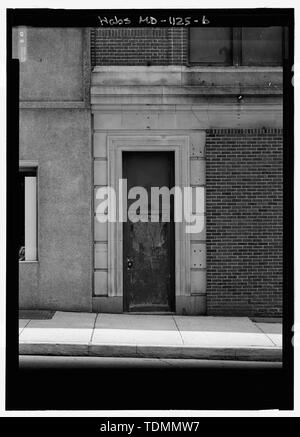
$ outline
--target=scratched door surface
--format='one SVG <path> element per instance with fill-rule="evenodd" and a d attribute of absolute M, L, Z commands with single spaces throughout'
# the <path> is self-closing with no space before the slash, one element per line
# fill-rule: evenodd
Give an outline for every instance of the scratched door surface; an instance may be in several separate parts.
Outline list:
<path fill-rule="evenodd" d="M 125 152 L 123 156 L 123 178 L 127 178 L 127 187 L 128 191 L 133 187 L 140 186 L 146 188 L 148 195 L 148 205 L 144 204 L 138 211 L 142 221 L 133 222 L 129 220 L 123 224 L 123 264 L 124 310 L 134 312 L 163 312 L 174 311 L 175 299 L 174 273 L 175 265 L 174 250 L 175 242 L 173 212 L 173 197 L 171 197 L 170 214 L 170 221 L 165 221 L 167 216 L 165 207 L 159 202 L 159 208 L 151 212 L 151 187 L 174 187 L 174 154 L 170 152 Z M 136 199 L 128 200 L 128 209 Z M 150 221 L 153 216 L 155 221 Z"/>

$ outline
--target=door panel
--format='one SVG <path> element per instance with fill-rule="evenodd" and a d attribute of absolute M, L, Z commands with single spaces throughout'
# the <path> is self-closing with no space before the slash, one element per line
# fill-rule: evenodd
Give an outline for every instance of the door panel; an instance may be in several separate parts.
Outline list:
<path fill-rule="evenodd" d="M 162 220 L 164 212 L 160 201 L 159 209 L 155 211 L 155 222 L 151 222 L 151 187 L 160 187 L 165 186 L 171 188 L 174 184 L 174 154 L 169 152 L 125 152 L 123 156 L 123 178 L 127 178 L 128 191 L 135 186 L 141 186 L 147 189 L 148 195 L 148 212 L 145 204 L 139 212 L 142 220 L 135 223 L 128 221 L 123 224 L 123 261 L 124 311 L 173 311 L 175 306 L 174 285 L 174 243 L 173 199 L 171 196 L 170 222 Z M 128 208 L 136 199 L 132 200 L 128 199 Z"/>

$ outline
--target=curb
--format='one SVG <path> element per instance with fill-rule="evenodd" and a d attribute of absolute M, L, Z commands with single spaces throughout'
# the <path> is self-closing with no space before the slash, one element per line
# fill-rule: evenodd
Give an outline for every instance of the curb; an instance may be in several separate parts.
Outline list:
<path fill-rule="evenodd" d="M 229 348 L 221 347 L 212 347 L 174 346 L 129 345 L 125 344 L 116 345 L 104 344 L 93 344 L 71 343 L 66 344 L 58 343 L 30 343 L 24 342 L 19 344 L 19 355 L 44 355 L 67 356 L 115 357 L 140 358 L 178 358 L 216 360 L 258 361 L 265 361 L 282 362 L 282 349 L 278 347 L 233 347 Z"/>

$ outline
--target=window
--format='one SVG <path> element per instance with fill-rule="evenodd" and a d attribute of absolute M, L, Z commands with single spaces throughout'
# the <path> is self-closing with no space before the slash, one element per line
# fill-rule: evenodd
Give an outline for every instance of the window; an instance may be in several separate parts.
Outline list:
<path fill-rule="evenodd" d="M 282 27 L 275 27 L 231 28 L 206 28 L 202 27 L 198 28 L 190 28 L 190 36 L 189 59 L 191 64 L 208 65 L 219 65 L 228 66 L 232 65 L 239 66 L 275 66 L 282 65 L 282 56 L 283 36 Z"/>
<path fill-rule="evenodd" d="M 190 58 L 192 62 L 195 62 L 208 65 L 232 65 L 232 28 L 190 28 Z"/>
<path fill-rule="evenodd" d="M 37 198 L 36 194 L 37 188 L 37 171 L 36 167 L 20 167 L 19 172 L 18 196 L 19 202 L 19 261 L 37 261 Z"/>
<path fill-rule="evenodd" d="M 282 65 L 282 29 L 279 27 L 270 27 L 268 28 L 243 28 L 241 37 L 242 45 L 242 65 Z"/>

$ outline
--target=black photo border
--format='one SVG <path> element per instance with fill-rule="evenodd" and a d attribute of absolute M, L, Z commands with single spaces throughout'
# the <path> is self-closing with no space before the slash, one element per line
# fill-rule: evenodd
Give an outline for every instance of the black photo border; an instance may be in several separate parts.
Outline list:
<path fill-rule="evenodd" d="M 272 409 L 293 410 L 294 353 L 292 344 L 294 317 L 294 260 L 293 253 L 294 241 L 293 201 L 294 153 L 294 92 L 292 83 L 294 56 L 294 9 L 256 9 L 118 9 L 87 10 L 55 9 L 7 9 L 7 227 L 6 328 L 6 410 L 119 410 L 121 416 L 122 410 L 246 410 Z M 20 369 L 18 363 L 18 251 L 17 232 L 17 191 L 15 187 L 18 173 L 19 111 L 19 60 L 13 60 L 11 55 L 12 37 L 12 26 L 63 27 L 99 27 L 98 15 L 128 17 L 134 22 L 141 13 L 145 16 L 165 17 L 172 16 L 205 16 L 210 18 L 210 26 L 254 26 L 279 25 L 288 28 L 287 54 L 283 66 L 283 115 L 283 200 L 283 365 L 282 369 L 164 369 L 76 369 Z"/>

